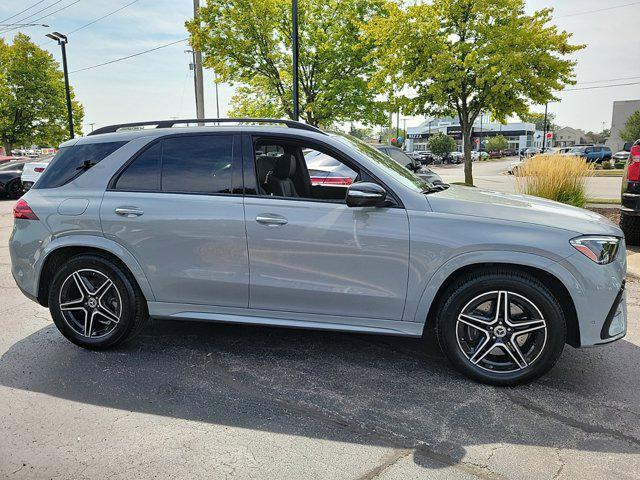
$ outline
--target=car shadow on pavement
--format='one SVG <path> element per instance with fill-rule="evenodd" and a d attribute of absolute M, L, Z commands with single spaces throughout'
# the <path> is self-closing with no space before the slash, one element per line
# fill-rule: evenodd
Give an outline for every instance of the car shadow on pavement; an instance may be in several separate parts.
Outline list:
<path fill-rule="evenodd" d="M 450 367 L 431 336 L 425 340 L 338 333 L 172 321 L 151 321 L 144 333 L 118 349 L 101 352 L 84 351 L 65 340 L 51 324 L 14 344 L 0 359 L 0 385 L 41 393 L 88 404 L 223 425 L 359 444 L 368 444 L 412 451 L 414 462 L 427 468 L 470 467 L 463 459 L 468 446 L 490 444 L 530 445 L 598 452 L 640 453 L 639 390 L 640 349 L 626 340 L 599 349 L 575 350 L 568 347 L 557 367 L 542 380 L 523 387 L 503 389 L 484 386 L 465 379 Z"/>

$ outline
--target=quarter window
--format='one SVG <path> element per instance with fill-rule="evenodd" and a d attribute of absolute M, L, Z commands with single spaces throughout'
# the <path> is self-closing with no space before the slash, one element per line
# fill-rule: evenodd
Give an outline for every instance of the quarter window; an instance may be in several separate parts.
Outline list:
<path fill-rule="evenodd" d="M 62 186 L 79 177 L 86 171 L 123 146 L 126 142 L 106 142 L 102 143 L 98 143 L 79 145 L 61 148 L 34 186 L 31 188 L 53 188 Z"/>

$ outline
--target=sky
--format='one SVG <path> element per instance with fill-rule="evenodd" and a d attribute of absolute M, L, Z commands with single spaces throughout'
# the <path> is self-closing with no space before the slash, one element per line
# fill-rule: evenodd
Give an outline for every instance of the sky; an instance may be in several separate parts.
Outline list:
<path fill-rule="evenodd" d="M 69 36 L 67 52 L 71 83 L 78 99 L 85 107 L 84 131 L 112 123 L 173 118 L 195 118 L 193 73 L 189 68 L 191 57 L 187 43 L 183 42 L 142 55 L 107 65 L 82 71 L 75 71 L 186 38 L 188 34 L 183 24 L 193 13 L 193 2 L 189 0 L 1 0 L 0 5 L 0 25 L 19 21 L 49 24 L 49 28 L 38 26 L 22 28 L 35 42 L 61 60 L 59 45 L 45 37 L 46 33 L 57 31 Z M 575 54 L 577 86 L 568 88 L 581 88 L 640 82 L 640 1 L 622 0 L 527 0 L 527 8 L 530 12 L 549 6 L 554 8 L 554 23 L 560 28 L 573 33 L 573 42 L 588 45 L 585 49 Z M 595 132 L 610 126 L 613 100 L 640 99 L 640 83 L 633 85 L 559 92 L 560 102 L 549 104 L 549 111 L 556 115 L 556 123 Z M 213 72 L 205 69 L 205 116 L 216 117 L 216 102 Z M 220 115 L 225 116 L 233 87 L 222 83 L 219 88 Z M 70 32 L 122 7 L 121 10 L 74 33 Z M 408 117 L 406 126 L 415 126 L 424 119 L 419 117 Z M 10 42 L 17 30 L 0 34 Z M 24 13 L 5 21 L 9 17 L 25 9 Z M 544 111 L 544 106 L 537 106 L 533 111 Z M 39 20 L 59 9 L 63 10 Z"/>

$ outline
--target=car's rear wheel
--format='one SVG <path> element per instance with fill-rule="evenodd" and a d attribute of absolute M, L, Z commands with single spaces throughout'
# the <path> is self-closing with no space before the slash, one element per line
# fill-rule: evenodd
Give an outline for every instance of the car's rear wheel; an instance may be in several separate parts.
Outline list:
<path fill-rule="evenodd" d="M 10 199 L 14 199 L 18 198 L 22 195 L 23 191 L 22 185 L 19 179 L 15 179 L 8 183 L 6 186 L 5 194 L 6 192 L 6 197 Z"/>
<path fill-rule="evenodd" d="M 619 225 L 625 236 L 626 244 L 631 245 L 640 245 L 640 216 L 627 215 L 622 213 L 620 217 L 620 221 Z"/>
<path fill-rule="evenodd" d="M 563 349 L 566 337 L 566 324 L 564 314 L 558 300 L 538 279 L 524 272 L 497 269 L 467 275 L 455 282 L 444 295 L 445 300 L 439 308 L 436 327 L 439 344 L 452 363 L 465 375 L 480 382 L 502 386 L 512 385 L 533 380 L 547 372 L 555 364 Z"/>
<path fill-rule="evenodd" d="M 84 348 L 93 349 L 105 349 L 119 344 L 141 329 L 148 317 L 145 299 L 130 274 L 106 258 L 95 255 L 82 255 L 73 258 L 65 263 L 55 276 L 49 291 L 48 303 L 54 322 L 63 335 L 72 342 Z"/>

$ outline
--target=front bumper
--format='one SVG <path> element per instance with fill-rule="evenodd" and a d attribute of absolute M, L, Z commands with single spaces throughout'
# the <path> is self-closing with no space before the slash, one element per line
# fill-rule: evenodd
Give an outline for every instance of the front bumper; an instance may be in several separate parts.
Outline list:
<path fill-rule="evenodd" d="M 565 283 L 573 300 L 577 318 L 578 337 L 572 345 L 576 346 L 585 347 L 607 343 L 617 340 L 625 336 L 627 327 L 627 315 L 625 287 L 626 269 L 626 249 L 623 242 L 616 258 L 612 263 L 605 265 L 598 265 L 579 252 L 572 255 L 559 262 L 563 267 L 571 273 L 573 279 Z"/>

